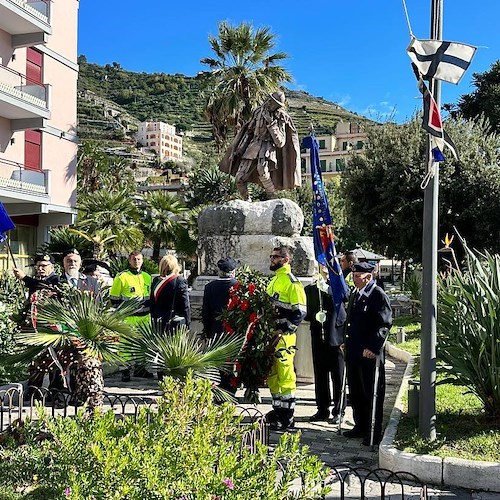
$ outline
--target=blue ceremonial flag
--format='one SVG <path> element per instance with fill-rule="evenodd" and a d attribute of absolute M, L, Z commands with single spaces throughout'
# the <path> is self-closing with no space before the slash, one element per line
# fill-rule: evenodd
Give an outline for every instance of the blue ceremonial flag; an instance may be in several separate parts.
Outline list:
<path fill-rule="evenodd" d="M 5 233 L 10 230 L 14 229 L 16 227 L 10 218 L 5 209 L 2 203 L 0 201 L 0 243 L 4 241 L 6 237 Z"/>
<path fill-rule="evenodd" d="M 338 259 L 337 260 L 332 226 L 332 222 L 327 199 L 322 180 L 319 158 L 319 146 L 317 141 L 313 134 L 303 139 L 302 147 L 310 149 L 311 170 L 311 174 L 313 194 L 313 236 L 315 255 L 317 262 L 328 268 L 330 284 L 334 301 L 338 308 L 347 296 L 348 291 Z"/>

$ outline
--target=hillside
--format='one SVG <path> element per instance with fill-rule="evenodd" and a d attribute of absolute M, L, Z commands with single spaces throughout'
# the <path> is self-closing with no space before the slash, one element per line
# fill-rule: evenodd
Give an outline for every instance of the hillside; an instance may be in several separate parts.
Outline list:
<path fill-rule="evenodd" d="M 211 142 L 210 124 L 205 120 L 203 112 L 204 103 L 203 94 L 207 81 L 207 73 L 201 73 L 194 77 L 179 74 L 171 75 L 160 73 L 138 73 L 125 70 L 117 63 L 102 66 L 86 62 L 85 56 L 79 56 L 80 72 L 78 86 L 79 93 L 78 106 L 79 132 L 81 137 L 122 141 L 128 132 L 136 131 L 138 122 L 148 120 L 157 120 L 175 124 L 178 131 L 188 131 L 194 142 L 202 144 Z M 290 113 L 301 136 L 307 135 L 310 124 L 314 125 L 317 134 L 333 132 L 338 121 L 367 121 L 367 119 L 345 109 L 336 104 L 303 92 L 286 90 Z"/>

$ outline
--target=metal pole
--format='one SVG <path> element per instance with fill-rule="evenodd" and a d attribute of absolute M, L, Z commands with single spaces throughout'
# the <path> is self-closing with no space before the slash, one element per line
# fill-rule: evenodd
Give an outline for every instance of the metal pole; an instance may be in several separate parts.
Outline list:
<path fill-rule="evenodd" d="M 424 191 L 423 234 L 423 270 L 422 293 L 422 307 L 421 362 L 419 420 L 419 429 L 421 437 L 432 441 L 436 439 L 435 391 L 436 377 L 436 330 L 437 308 L 437 279 L 438 235 L 438 205 L 439 183 L 439 163 L 433 163 L 430 140 L 428 136 L 427 143 L 427 169 L 434 168 L 434 173 Z M 443 8 L 443 0 L 431 0 L 431 39 L 442 40 Z M 439 107 L 440 105 L 440 82 L 436 80 L 431 80 L 430 89 Z"/>

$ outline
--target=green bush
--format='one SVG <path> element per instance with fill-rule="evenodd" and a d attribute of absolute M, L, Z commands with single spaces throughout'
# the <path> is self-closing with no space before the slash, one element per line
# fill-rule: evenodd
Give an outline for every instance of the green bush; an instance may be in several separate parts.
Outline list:
<path fill-rule="evenodd" d="M 439 284 L 438 341 L 438 352 L 445 365 L 443 369 L 450 373 L 457 384 L 465 386 L 482 401 L 486 414 L 500 422 L 500 255 L 487 253 L 481 254 L 472 250 L 463 241 L 466 254 L 466 268 L 461 272 L 454 272 Z"/>
<path fill-rule="evenodd" d="M 117 419 L 113 413 L 98 414 L 92 419 L 85 418 L 82 411 L 75 419 L 59 417 L 53 418 L 42 417 L 39 421 L 30 423 L 0 449 L 0 487 L 25 492 L 23 499 L 42 491 L 46 500 L 58 498 L 81 499 L 95 498 L 140 500 L 167 499 L 191 500 L 260 499 L 314 498 L 322 493 L 318 487 L 327 474 L 317 457 L 308 455 L 308 449 L 299 445 L 300 435 L 285 434 L 271 453 L 266 446 L 258 444 L 257 451 L 253 454 L 241 446 L 243 430 L 234 414 L 234 406 L 227 404 L 218 406 L 212 402 L 210 382 L 188 376 L 184 384 L 169 378 L 164 381 L 164 396 L 160 401 L 157 413 L 143 408 L 136 423 L 131 418 Z M 305 486 L 297 497 L 291 494 L 290 487 L 292 481 L 302 475 Z"/>
<path fill-rule="evenodd" d="M 4 363 L 6 356 L 14 353 L 16 349 L 16 343 L 14 337 L 18 327 L 14 317 L 18 317 L 20 312 L 23 310 L 26 302 L 24 286 L 15 278 L 11 274 L 5 273 L 0 277 L 0 384 L 12 382 L 17 382 L 23 379 L 26 374 L 26 366 L 22 364 L 9 365 Z"/>

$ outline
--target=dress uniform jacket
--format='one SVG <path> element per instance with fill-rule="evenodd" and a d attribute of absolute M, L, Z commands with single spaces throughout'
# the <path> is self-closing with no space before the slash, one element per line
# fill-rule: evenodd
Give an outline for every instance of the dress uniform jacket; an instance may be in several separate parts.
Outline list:
<path fill-rule="evenodd" d="M 210 282 L 205 286 L 203 299 L 202 314 L 202 318 L 204 334 L 207 338 L 211 338 L 223 331 L 222 323 L 218 318 L 228 304 L 230 288 L 238 282 L 234 277 L 228 277 L 226 278 L 219 278 Z"/>

